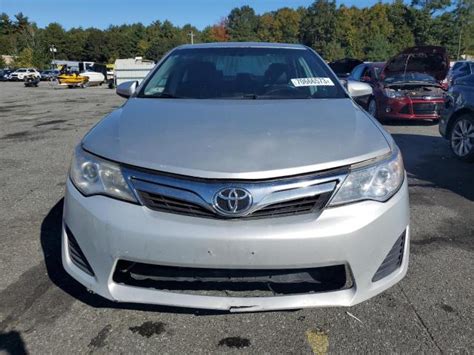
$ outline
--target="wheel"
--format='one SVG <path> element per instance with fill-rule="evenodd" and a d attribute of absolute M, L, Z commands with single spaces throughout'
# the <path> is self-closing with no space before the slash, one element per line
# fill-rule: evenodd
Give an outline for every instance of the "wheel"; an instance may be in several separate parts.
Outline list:
<path fill-rule="evenodd" d="M 370 114 L 374 117 L 376 118 L 377 116 L 377 107 L 376 103 L 375 98 L 371 98 L 369 101 L 367 111 Z"/>
<path fill-rule="evenodd" d="M 457 118 L 454 123 L 450 133 L 450 142 L 451 148 L 456 157 L 463 161 L 474 162 L 474 116 L 465 114 Z"/>

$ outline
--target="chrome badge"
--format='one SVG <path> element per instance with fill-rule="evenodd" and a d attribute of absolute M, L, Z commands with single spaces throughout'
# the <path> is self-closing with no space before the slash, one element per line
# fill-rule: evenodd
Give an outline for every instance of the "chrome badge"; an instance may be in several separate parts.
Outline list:
<path fill-rule="evenodd" d="M 241 215 L 250 209 L 252 205 L 252 196 L 247 190 L 240 188 L 223 188 L 217 192 L 214 196 L 214 207 L 219 214 L 226 216 L 236 216 Z"/>

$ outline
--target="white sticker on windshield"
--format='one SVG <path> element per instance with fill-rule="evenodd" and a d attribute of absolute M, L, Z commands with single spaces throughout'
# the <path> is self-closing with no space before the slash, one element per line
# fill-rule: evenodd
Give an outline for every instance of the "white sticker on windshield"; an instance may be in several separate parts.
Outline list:
<path fill-rule="evenodd" d="M 295 78 L 291 79 L 292 84 L 296 87 L 315 86 L 334 86 L 333 82 L 330 78 L 326 77 L 311 77 L 307 78 Z"/>

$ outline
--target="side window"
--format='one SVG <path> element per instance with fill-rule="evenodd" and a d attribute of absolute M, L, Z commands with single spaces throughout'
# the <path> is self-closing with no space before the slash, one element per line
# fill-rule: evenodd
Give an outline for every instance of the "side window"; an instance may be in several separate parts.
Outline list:
<path fill-rule="evenodd" d="M 458 62 L 454 64 L 452 68 L 453 71 L 459 69 L 459 67 L 463 64 L 460 62 Z"/>
<path fill-rule="evenodd" d="M 378 79 L 379 77 L 379 75 L 382 69 L 381 67 L 374 67 L 373 70 L 374 75 L 374 79 Z"/>
<path fill-rule="evenodd" d="M 371 79 L 373 78 L 372 72 L 370 67 L 366 67 L 363 72 L 362 77 L 367 77 Z"/>
<path fill-rule="evenodd" d="M 360 80 L 360 79 L 365 68 L 365 65 L 360 65 L 356 67 L 355 67 L 352 72 L 351 75 L 352 79 L 356 80 Z"/>
<path fill-rule="evenodd" d="M 469 74 L 469 68 L 467 63 L 464 63 L 459 69 L 459 73 L 464 74 Z"/>

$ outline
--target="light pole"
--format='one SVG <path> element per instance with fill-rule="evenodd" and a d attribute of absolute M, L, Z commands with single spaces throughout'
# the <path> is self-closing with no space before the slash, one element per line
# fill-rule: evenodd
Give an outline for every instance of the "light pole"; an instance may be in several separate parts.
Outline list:
<path fill-rule="evenodd" d="M 55 54 L 57 51 L 57 49 L 54 44 L 51 44 L 49 48 L 49 49 L 52 54 L 53 58 L 52 66 L 51 64 L 52 69 L 54 69 L 55 61 Z"/>
<path fill-rule="evenodd" d="M 188 37 L 189 35 L 191 39 L 191 43 L 193 46 L 194 42 L 194 34 L 192 30 L 188 33 Z"/>

